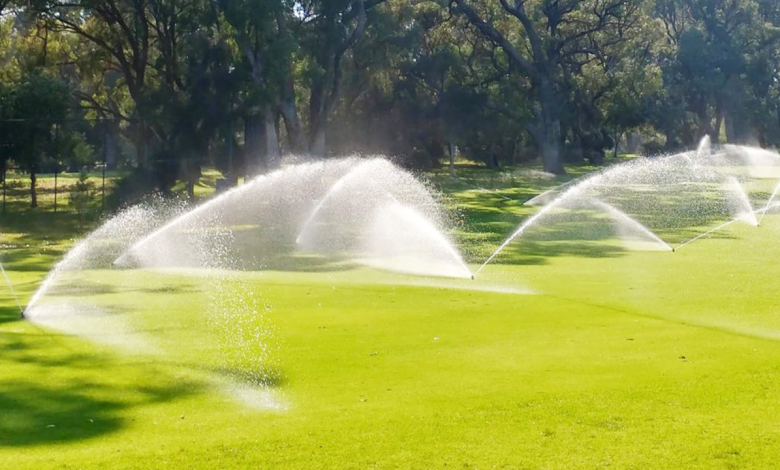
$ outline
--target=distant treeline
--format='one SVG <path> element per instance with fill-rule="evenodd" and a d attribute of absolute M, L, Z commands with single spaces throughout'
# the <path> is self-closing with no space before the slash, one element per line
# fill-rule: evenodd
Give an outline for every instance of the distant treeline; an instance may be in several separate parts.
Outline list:
<path fill-rule="evenodd" d="M 178 181 L 185 181 L 191 191 L 203 165 L 214 165 L 230 178 L 274 169 L 283 154 L 323 156 L 356 152 L 389 154 L 408 166 L 430 167 L 455 154 L 494 166 L 540 158 L 546 171 L 562 173 L 566 163 L 586 160 L 598 164 L 622 142 L 651 153 L 691 146 L 706 134 L 714 140 L 771 146 L 780 144 L 780 3 L 776 0 L 71 0 L 0 0 L 0 151 L 3 167 L 10 164 L 30 173 L 68 167 L 75 169 L 105 161 L 107 166 L 133 168 L 125 187 L 136 193 L 168 190 Z"/>

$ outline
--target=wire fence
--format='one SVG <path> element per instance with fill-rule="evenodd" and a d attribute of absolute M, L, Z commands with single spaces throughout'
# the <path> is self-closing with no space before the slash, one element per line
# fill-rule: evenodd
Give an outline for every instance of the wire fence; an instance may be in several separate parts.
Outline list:
<path fill-rule="evenodd" d="M 38 210 L 57 212 L 68 209 L 69 197 L 79 173 L 69 173 L 62 171 L 63 166 L 59 164 L 59 155 L 50 155 L 55 163 L 49 166 L 54 168 L 53 172 L 36 174 L 36 196 Z M 7 162 L 3 165 L 2 180 L 2 214 L 7 214 L 11 209 L 31 208 L 33 198 L 31 190 L 32 183 L 29 174 L 20 173 L 18 169 L 9 172 Z M 91 186 L 97 189 L 100 209 L 104 210 L 106 206 L 107 154 L 109 132 L 107 128 L 103 133 L 103 143 L 100 155 L 96 155 L 101 162 L 97 167 L 99 173 L 91 172 L 88 182 Z M 46 120 L 53 125 L 57 125 L 56 133 L 62 124 L 87 122 L 96 123 L 116 124 L 124 119 L 117 118 L 85 117 Z M 0 119 L 0 123 L 14 123 L 35 122 L 40 121 L 26 118 L 7 118 Z M 0 147 L 11 147 L 7 144 L 0 143 Z"/>
<path fill-rule="evenodd" d="M 54 172 L 50 173 L 37 174 L 35 184 L 36 188 L 37 210 L 43 212 L 58 212 L 75 210 L 71 206 L 71 196 L 76 188 L 79 181 L 79 173 Z M 24 211 L 32 207 L 32 182 L 29 174 L 7 170 L 3 175 L 2 182 L 2 214 Z M 111 173 L 107 175 L 104 166 L 96 171 L 89 172 L 84 190 L 88 192 L 89 210 L 104 210 L 106 206 L 106 194 L 117 177 Z"/>

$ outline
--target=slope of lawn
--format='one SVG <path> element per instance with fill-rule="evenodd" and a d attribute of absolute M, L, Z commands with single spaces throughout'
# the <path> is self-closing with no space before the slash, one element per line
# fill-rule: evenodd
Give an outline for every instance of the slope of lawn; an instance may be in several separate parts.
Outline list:
<path fill-rule="evenodd" d="M 274 271 L 216 274 L 181 271 L 89 271 L 78 274 L 80 285 L 101 286 L 89 291 L 64 291 L 50 301 L 106 309 L 115 321 L 77 337 L 18 320 L 18 310 L 8 292 L 0 288 L 0 468 L 563 468 L 773 468 L 780 455 L 780 320 L 775 260 L 780 259 L 780 217 L 769 214 L 759 228 L 737 224 L 675 252 L 633 252 L 602 242 L 583 250 L 552 241 L 537 253 L 512 252 L 514 258 L 486 268 L 474 281 L 409 277 L 359 268 L 321 272 Z M 521 207 L 521 202 L 558 182 L 528 172 L 500 173 L 469 168 L 456 181 L 435 173 L 431 178 L 460 216 L 457 235 L 475 268 L 535 208 Z M 55 260 L 61 256 L 75 227 L 46 235 L 32 227 L 17 226 L 16 232 L 3 231 L 4 263 L 25 302 Z M 253 332 L 262 332 L 257 342 L 250 341 Z"/>

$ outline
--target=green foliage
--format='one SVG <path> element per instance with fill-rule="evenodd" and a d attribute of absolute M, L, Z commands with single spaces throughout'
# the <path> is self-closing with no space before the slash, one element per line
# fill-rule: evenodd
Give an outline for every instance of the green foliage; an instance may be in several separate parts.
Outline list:
<path fill-rule="evenodd" d="M 84 168 L 79 174 L 77 182 L 71 186 L 70 191 L 69 205 L 72 206 L 79 215 L 83 221 L 85 220 L 91 205 L 96 195 L 96 189 L 94 183 L 89 180 L 89 174 Z"/>
<path fill-rule="evenodd" d="M 650 140 L 663 135 L 667 150 L 692 145 L 705 134 L 735 142 L 780 145 L 780 8 L 774 0 L 574 0 L 565 2 L 470 0 L 449 2 L 429 0 L 226 0 L 80 1 L 68 3 L 41 0 L 33 2 L 7 2 L 0 26 L 0 113 L 6 118 L 21 114 L 39 123 L 17 132 L 14 123 L 0 128 L 0 152 L 24 167 L 56 161 L 78 166 L 106 153 L 117 161 L 155 173 L 153 191 L 168 192 L 176 180 L 191 183 L 205 164 L 234 175 L 247 174 L 277 153 L 347 154 L 355 151 L 391 154 L 415 167 L 435 166 L 450 144 L 464 157 L 493 166 L 529 161 L 558 147 L 566 161 L 601 161 L 612 140 L 627 133 L 640 133 Z M 40 82 L 46 77 L 59 77 L 62 85 Z M 68 122 L 53 129 L 44 125 L 61 119 Z M 31 107 L 8 103 L 29 100 Z"/>
<path fill-rule="evenodd" d="M 4 87 L 0 92 L 0 114 L 4 119 L 2 142 L 2 152 L 5 158 L 13 159 L 17 164 L 30 171 L 40 164 L 44 154 L 53 152 L 55 143 L 55 127 L 66 117 L 68 108 L 68 91 L 66 85 L 61 81 L 39 73 L 31 73 L 23 76 L 20 82 Z"/>

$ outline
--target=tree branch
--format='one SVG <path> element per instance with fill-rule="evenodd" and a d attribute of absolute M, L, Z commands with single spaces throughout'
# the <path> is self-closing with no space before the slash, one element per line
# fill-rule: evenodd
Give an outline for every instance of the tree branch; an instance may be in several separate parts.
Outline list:
<path fill-rule="evenodd" d="M 503 49 L 512 62 L 513 62 L 532 78 L 538 78 L 539 72 L 535 65 L 520 53 L 520 51 L 516 48 L 491 24 L 482 19 L 476 11 L 464 0 L 450 0 L 450 9 L 453 3 L 457 5 L 460 11 L 466 16 L 470 23 L 479 29 L 485 36 Z"/>

